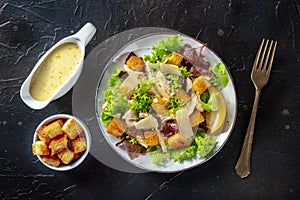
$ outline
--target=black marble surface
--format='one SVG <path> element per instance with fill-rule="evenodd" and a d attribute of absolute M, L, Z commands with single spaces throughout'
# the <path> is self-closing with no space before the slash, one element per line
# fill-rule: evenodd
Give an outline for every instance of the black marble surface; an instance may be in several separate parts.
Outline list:
<path fill-rule="evenodd" d="M 193 1 L 157 1 L 153 0 L 131 1 L 120 0 L 116 1 L 68 1 L 50 0 L 28 1 L 14 1 L 0 0 L 0 177 L 0 199 L 172 199 L 300 199 L 300 163 L 299 159 L 300 147 L 300 41 L 300 2 L 296 0 L 287 0 L 246 1 L 239 0 Z M 32 110 L 23 103 L 19 95 L 21 85 L 41 55 L 60 39 L 79 30 L 86 22 L 92 22 L 97 28 L 97 33 L 85 50 L 87 54 L 102 41 L 117 33 L 137 27 L 164 27 L 184 33 L 205 42 L 221 56 L 233 75 L 238 95 L 238 116 L 235 128 L 226 145 L 212 160 L 194 169 L 174 174 L 149 173 L 145 174 L 133 174 L 116 171 L 104 165 L 91 155 L 76 169 L 66 172 L 52 171 L 41 164 L 31 152 L 32 139 L 35 128 L 44 118 L 57 113 L 72 113 L 72 90 L 42 110 Z M 241 179 L 235 174 L 234 167 L 240 152 L 250 115 L 254 96 L 254 88 L 250 78 L 251 67 L 259 44 L 263 37 L 278 40 L 278 47 L 269 84 L 262 91 L 258 110 L 252 155 L 252 170 L 249 178 Z"/>

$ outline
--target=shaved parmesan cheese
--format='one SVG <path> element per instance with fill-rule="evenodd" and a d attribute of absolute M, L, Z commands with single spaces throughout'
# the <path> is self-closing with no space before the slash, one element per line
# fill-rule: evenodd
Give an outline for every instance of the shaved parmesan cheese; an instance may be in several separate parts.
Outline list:
<path fill-rule="evenodd" d="M 184 108 L 177 111 L 176 112 L 176 120 L 178 125 L 179 131 L 185 138 L 191 138 L 193 136 L 193 132 L 191 124 L 189 119 L 189 115 L 187 109 L 184 109 Z"/>
<path fill-rule="evenodd" d="M 132 71 L 128 71 L 128 76 L 121 84 L 119 90 L 122 94 L 125 94 L 134 89 L 138 84 L 141 80 L 145 79 L 144 73 L 140 72 Z"/>
<path fill-rule="evenodd" d="M 158 127 L 158 123 L 156 118 L 151 115 L 148 116 L 143 119 L 139 121 L 135 124 L 136 129 L 142 129 L 146 130 L 154 128 L 157 128 Z"/>
<path fill-rule="evenodd" d="M 169 64 L 160 64 L 160 66 L 161 72 L 166 74 L 170 74 L 179 75 L 177 76 L 181 75 L 181 73 L 177 65 Z"/>

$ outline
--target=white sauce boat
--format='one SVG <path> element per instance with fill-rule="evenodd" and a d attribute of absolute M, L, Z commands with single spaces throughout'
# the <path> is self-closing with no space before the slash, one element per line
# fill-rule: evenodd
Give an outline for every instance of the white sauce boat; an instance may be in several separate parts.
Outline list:
<path fill-rule="evenodd" d="M 85 54 L 85 47 L 90 41 L 96 32 L 96 28 L 90 23 L 88 23 L 80 29 L 76 34 L 64 38 L 58 42 L 42 56 L 40 60 L 38 61 L 29 75 L 22 85 L 20 92 L 21 98 L 26 105 L 33 109 L 42 109 L 47 106 L 50 102 L 59 98 L 67 93 L 71 89 L 78 79 L 81 73 L 83 65 Z M 81 57 L 78 65 L 75 70 L 65 83 L 55 92 L 53 94 L 48 100 L 41 101 L 34 99 L 30 93 L 30 84 L 33 76 L 36 71 L 51 52 L 59 46 L 66 43 L 74 43 L 80 48 L 81 52 Z"/>

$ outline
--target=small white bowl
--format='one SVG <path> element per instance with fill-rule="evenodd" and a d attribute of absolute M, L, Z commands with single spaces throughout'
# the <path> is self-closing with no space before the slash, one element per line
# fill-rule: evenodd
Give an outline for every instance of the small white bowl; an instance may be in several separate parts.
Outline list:
<path fill-rule="evenodd" d="M 49 168 L 53 170 L 60 171 L 65 171 L 70 170 L 75 168 L 84 161 L 84 160 L 87 156 L 91 148 L 91 137 L 90 132 L 88 128 L 83 121 L 76 117 L 66 114 L 58 114 L 50 116 L 42 121 L 38 126 L 35 131 L 33 139 L 33 143 L 37 141 L 38 139 L 36 134 L 38 129 L 43 125 L 49 124 L 50 123 L 58 119 L 67 119 L 74 118 L 79 125 L 83 128 L 83 133 L 85 137 L 86 141 L 87 148 L 85 152 L 81 155 L 81 157 L 74 161 L 69 164 L 65 165 L 66 164 L 58 166 L 60 167 L 55 167 L 50 165 L 43 162 L 41 156 L 37 156 L 41 163 L 42 163 Z"/>
<path fill-rule="evenodd" d="M 93 37 L 97 29 L 90 23 L 88 23 L 80 29 L 76 34 L 69 36 L 63 39 L 58 42 L 50 49 L 45 53 L 37 63 L 27 78 L 22 85 L 20 92 L 21 98 L 25 104 L 34 109 L 41 109 L 45 107 L 52 101 L 64 95 L 71 89 L 78 79 L 81 73 L 83 65 L 85 54 L 85 47 Z M 48 99 L 43 101 L 40 101 L 33 98 L 30 93 L 30 86 L 31 80 L 35 72 L 50 53 L 59 46 L 66 43 L 73 43 L 77 45 L 80 49 L 82 54 L 78 65 L 76 69 L 64 84 Z"/>

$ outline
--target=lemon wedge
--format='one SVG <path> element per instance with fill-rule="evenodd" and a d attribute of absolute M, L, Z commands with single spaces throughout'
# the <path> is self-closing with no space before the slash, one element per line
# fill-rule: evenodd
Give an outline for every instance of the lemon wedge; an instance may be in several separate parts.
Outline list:
<path fill-rule="evenodd" d="M 222 131 L 224 124 L 226 116 L 226 105 L 225 100 L 221 92 L 216 87 L 212 86 L 211 85 L 208 89 L 210 93 L 215 93 L 216 101 L 217 101 L 218 109 L 217 111 L 213 111 L 206 114 L 206 118 L 207 124 L 211 131 L 210 134 L 220 134 Z"/>

